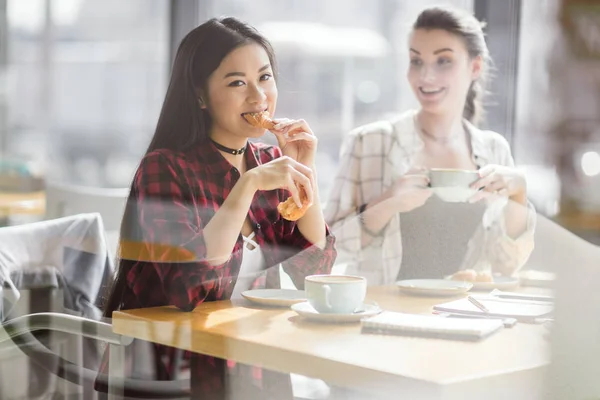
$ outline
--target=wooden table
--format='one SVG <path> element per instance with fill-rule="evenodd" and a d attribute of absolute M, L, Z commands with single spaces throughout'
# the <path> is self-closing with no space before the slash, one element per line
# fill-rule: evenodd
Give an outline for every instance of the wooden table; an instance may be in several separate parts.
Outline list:
<path fill-rule="evenodd" d="M 545 326 L 519 323 L 514 328 L 506 329 L 480 342 L 467 342 L 409 337 L 360 334 L 360 324 L 340 325 L 321 324 L 304 320 L 288 309 L 261 309 L 244 302 L 219 301 L 201 304 L 193 312 L 185 313 L 171 307 L 148 308 L 113 313 L 113 328 L 116 333 L 136 338 L 283 372 L 295 373 L 322 379 L 336 385 L 364 390 L 393 393 L 395 397 L 406 395 L 413 399 L 505 399 L 509 398 L 534 400 L 542 397 L 543 372 L 549 361 L 548 344 L 545 338 L 546 330 Z M 395 287 L 373 287 L 368 290 L 368 300 L 377 302 L 383 309 L 403 312 L 429 314 L 433 305 L 453 299 L 402 296 Z"/>
<path fill-rule="evenodd" d="M 15 192 L 4 192 L 0 191 L 0 218 L 6 218 L 12 215 L 20 214 L 21 215 L 41 215 L 45 214 L 45 191 L 25 192 L 21 193 Z"/>

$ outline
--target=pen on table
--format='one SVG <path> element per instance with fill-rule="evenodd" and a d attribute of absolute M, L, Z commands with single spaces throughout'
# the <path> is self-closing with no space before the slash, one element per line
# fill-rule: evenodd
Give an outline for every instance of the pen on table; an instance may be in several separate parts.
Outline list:
<path fill-rule="evenodd" d="M 468 296 L 467 299 L 479 309 L 484 312 L 489 314 L 489 310 L 481 303 L 471 296 Z"/>
<path fill-rule="evenodd" d="M 433 313 L 442 316 L 440 317 L 453 318 L 476 319 L 496 319 L 501 320 L 506 328 L 511 328 L 517 324 L 517 320 L 514 318 L 499 317 L 484 315 L 463 314 L 453 313 L 446 313 L 438 312 L 434 311 Z"/>
<path fill-rule="evenodd" d="M 539 301 L 548 302 L 553 302 L 554 300 L 553 296 L 545 295 L 527 294 L 507 292 L 503 292 L 495 288 L 490 294 L 491 295 L 498 298 L 508 299 L 523 300 Z"/>

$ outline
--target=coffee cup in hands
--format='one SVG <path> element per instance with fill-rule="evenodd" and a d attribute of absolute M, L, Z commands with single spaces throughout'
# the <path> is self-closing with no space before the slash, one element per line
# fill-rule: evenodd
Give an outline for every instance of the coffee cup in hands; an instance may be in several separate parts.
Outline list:
<path fill-rule="evenodd" d="M 305 290 L 308 301 L 313 308 L 319 313 L 338 314 L 349 314 L 353 313 L 362 306 L 366 296 L 367 282 L 364 277 L 347 275 L 312 275 L 305 278 Z"/>
<path fill-rule="evenodd" d="M 478 190 L 470 188 L 470 185 L 479 179 L 479 173 L 475 170 L 433 168 L 429 170 L 430 186 L 435 194 L 443 200 L 447 202 L 467 202 Z"/>

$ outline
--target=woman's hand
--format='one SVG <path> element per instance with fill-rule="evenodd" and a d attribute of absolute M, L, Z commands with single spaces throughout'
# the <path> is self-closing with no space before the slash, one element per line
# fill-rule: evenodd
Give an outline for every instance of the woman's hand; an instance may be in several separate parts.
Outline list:
<path fill-rule="evenodd" d="M 288 156 L 284 156 L 261 165 L 246 172 L 246 174 L 251 179 L 256 190 L 264 190 L 287 189 L 290 193 L 296 204 L 301 208 L 303 204 L 300 193 L 300 186 L 304 189 L 305 193 L 310 205 L 313 203 L 315 182 L 312 170 L 306 166 Z"/>
<path fill-rule="evenodd" d="M 478 193 L 471 197 L 470 202 L 476 202 L 488 197 L 496 195 L 509 197 L 509 199 L 523 205 L 527 204 L 527 187 L 526 180 L 523 173 L 515 168 L 498 165 L 487 165 L 479 170 L 479 179 L 471 185 L 471 188 L 478 189 Z"/>
<path fill-rule="evenodd" d="M 432 193 L 431 189 L 428 187 L 429 183 L 429 179 L 424 169 L 413 169 L 398 179 L 394 183 L 383 195 L 383 200 L 393 200 L 396 205 L 396 212 L 407 212 L 420 207 L 425 203 Z"/>
<path fill-rule="evenodd" d="M 311 167 L 314 165 L 318 140 L 310 128 L 307 122 L 303 120 L 279 119 L 275 119 L 276 124 L 274 129 L 270 131 L 276 136 L 279 145 L 284 155 L 289 157 L 306 166 Z"/>

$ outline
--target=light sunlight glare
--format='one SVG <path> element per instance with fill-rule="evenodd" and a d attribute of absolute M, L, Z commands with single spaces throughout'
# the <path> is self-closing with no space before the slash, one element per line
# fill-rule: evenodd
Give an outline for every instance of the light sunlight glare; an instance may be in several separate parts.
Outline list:
<path fill-rule="evenodd" d="M 592 177 L 600 174 L 600 154 L 594 151 L 588 151 L 582 155 L 581 160 L 581 167 L 585 175 Z"/>

